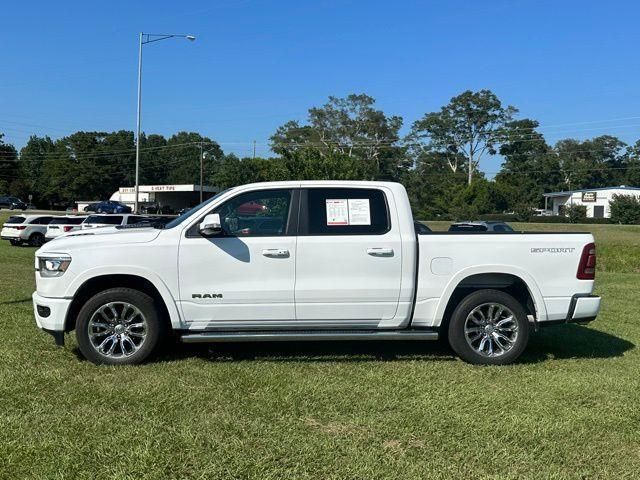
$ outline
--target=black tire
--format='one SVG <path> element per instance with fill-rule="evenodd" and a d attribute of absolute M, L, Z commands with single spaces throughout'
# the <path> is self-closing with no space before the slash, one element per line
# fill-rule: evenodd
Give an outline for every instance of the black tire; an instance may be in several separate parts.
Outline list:
<path fill-rule="evenodd" d="M 127 288 L 112 288 L 96 294 L 85 303 L 78 314 L 76 325 L 76 336 L 79 348 L 85 358 L 95 364 L 123 365 L 132 364 L 138 364 L 146 360 L 156 352 L 159 346 L 166 336 L 166 326 L 152 297 L 138 290 Z M 112 302 L 116 303 L 120 302 L 132 305 L 140 311 L 146 321 L 146 335 L 138 350 L 128 355 L 117 356 L 118 350 L 117 348 L 112 356 L 99 352 L 93 344 L 89 335 L 89 326 L 91 319 L 101 307 Z M 95 342 L 101 341 L 101 336 Z"/>
<path fill-rule="evenodd" d="M 103 213 L 103 209 L 100 207 L 96 209 L 96 213 L 101 214 Z"/>
<path fill-rule="evenodd" d="M 33 233 L 29 238 L 28 242 L 30 246 L 37 247 L 38 247 L 42 246 L 45 242 L 45 238 L 43 234 L 39 233 Z"/>
<path fill-rule="evenodd" d="M 19 240 L 15 240 L 11 239 L 10 242 L 11 245 L 14 246 L 19 246 L 21 245 L 21 241 Z"/>
<path fill-rule="evenodd" d="M 456 308 L 449 323 L 448 334 L 450 346 L 459 355 L 461 359 L 469 363 L 487 365 L 504 365 L 514 362 L 521 354 L 527 346 L 529 335 L 528 319 L 523 306 L 512 296 L 499 290 L 485 289 L 473 292 L 464 298 Z M 500 326 L 506 330 L 496 331 L 496 324 L 510 317 L 508 310 L 512 313 L 513 320 Z M 497 314 L 497 319 L 486 323 L 492 325 L 482 325 L 483 318 L 495 316 L 491 314 Z M 465 332 L 465 325 L 469 317 L 468 327 L 477 330 L 467 336 Z M 499 306 L 506 307 L 507 312 L 499 313 Z M 486 335 L 484 346 L 479 346 Z M 493 310 L 489 310 L 492 305 L 498 305 Z M 473 320 L 469 315 L 474 311 Z M 494 350 L 497 346 L 502 352 Z M 476 339 L 475 334 L 482 335 Z M 509 341 L 502 340 L 505 336 Z"/>

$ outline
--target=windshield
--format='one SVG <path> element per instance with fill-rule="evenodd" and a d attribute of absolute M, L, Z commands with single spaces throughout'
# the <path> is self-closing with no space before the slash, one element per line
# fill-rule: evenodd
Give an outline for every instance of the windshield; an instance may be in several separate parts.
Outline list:
<path fill-rule="evenodd" d="M 191 208 L 174 219 L 164 225 L 158 224 L 153 225 L 157 228 L 168 229 L 175 227 L 180 224 L 187 218 L 196 210 L 207 204 L 211 203 L 222 195 L 226 193 L 232 189 L 230 188 L 220 192 L 209 199 L 205 201 L 198 205 Z"/>

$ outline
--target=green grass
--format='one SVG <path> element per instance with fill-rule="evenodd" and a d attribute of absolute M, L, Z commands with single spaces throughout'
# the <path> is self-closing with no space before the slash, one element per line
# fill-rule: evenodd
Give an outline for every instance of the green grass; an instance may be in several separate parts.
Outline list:
<path fill-rule="evenodd" d="M 600 317 L 588 327 L 569 325 L 546 329 L 534 336 L 520 363 L 505 367 L 473 367 L 454 358 L 445 346 L 435 343 L 257 345 L 193 348 L 179 345 L 153 363 L 136 367 L 96 367 L 78 357 L 74 336 L 68 335 L 66 348 L 56 348 L 51 337 L 37 330 L 32 317 L 30 298 L 33 287 L 33 249 L 10 247 L 5 240 L 0 245 L 0 478 L 160 478 L 281 478 L 285 479 L 392 478 L 638 478 L 640 474 L 640 358 L 635 345 L 640 341 L 638 228 L 591 225 L 579 228 L 593 230 L 599 242 L 601 270 L 597 279 L 598 291 L 605 299 Z M 631 257 L 627 263 L 612 259 L 618 250 Z M 563 230 L 565 225 L 544 225 L 539 228 Z"/>

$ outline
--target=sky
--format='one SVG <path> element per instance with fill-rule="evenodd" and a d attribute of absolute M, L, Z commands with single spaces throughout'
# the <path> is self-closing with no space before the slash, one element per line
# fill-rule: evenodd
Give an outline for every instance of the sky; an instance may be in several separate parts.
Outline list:
<path fill-rule="evenodd" d="M 143 46 L 142 130 L 167 135 L 183 130 L 197 131 L 219 142 L 224 151 L 249 156 L 255 139 L 258 155 L 269 155 L 268 139 L 277 127 L 290 120 L 305 121 L 309 107 L 324 105 L 329 95 L 370 94 L 385 113 L 404 117 L 404 134 L 425 113 L 435 111 L 464 90 L 492 89 L 504 103 L 519 108 L 519 118 L 538 119 L 549 143 L 568 137 L 582 139 L 609 133 L 631 143 L 640 138 L 640 28 L 640 1 L 453 0 L 431 1 L 326 0 L 94 1 L 4 1 L 0 7 L 0 129 L 5 141 L 21 148 L 32 134 L 60 137 L 78 130 L 93 131 L 135 130 L 138 32 L 194 34 L 198 40 L 171 39 Z M 501 159 L 485 158 L 479 167 L 490 175 L 500 168 Z"/>

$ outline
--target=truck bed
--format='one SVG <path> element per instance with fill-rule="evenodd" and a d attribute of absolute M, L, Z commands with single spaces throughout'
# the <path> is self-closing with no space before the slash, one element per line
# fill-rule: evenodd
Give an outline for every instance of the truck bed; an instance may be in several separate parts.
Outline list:
<path fill-rule="evenodd" d="M 583 248 L 595 240 L 591 233 L 516 232 L 510 233 L 494 232 L 434 232 L 427 234 L 418 235 L 419 256 L 417 278 L 416 302 L 412 326 L 438 326 L 441 322 L 449 299 L 455 290 L 465 285 L 469 286 L 521 280 L 525 284 L 534 303 L 536 321 L 543 322 L 567 319 L 573 297 L 590 295 L 593 289 L 594 280 L 579 280 L 576 276 Z"/>

